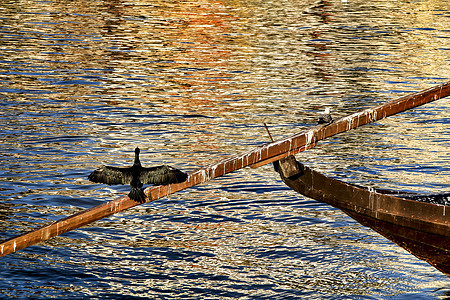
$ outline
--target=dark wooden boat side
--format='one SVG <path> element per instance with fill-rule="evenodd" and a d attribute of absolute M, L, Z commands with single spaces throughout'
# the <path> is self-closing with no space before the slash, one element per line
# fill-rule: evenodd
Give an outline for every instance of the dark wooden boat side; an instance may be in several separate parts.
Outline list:
<path fill-rule="evenodd" d="M 296 161 L 294 157 L 290 157 L 274 163 L 275 168 L 280 174 L 281 178 L 286 185 L 300 194 L 331 205 L 341 210 L 360 223 L 371 228 L 419 258 L 426 261 L 437 269 L 450 276 L 450 206 L 427 203 L 397 197 L 390 193 L 385 193 L 384 191 L 361 187 L 325 176 Z M 297 174 L 287 177 L 279 166 L 279 164 L 296 164 Z"/>

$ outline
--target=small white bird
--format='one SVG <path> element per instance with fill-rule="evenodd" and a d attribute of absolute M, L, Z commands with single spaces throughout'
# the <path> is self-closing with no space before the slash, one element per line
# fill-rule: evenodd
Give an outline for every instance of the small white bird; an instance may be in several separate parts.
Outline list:
<path fill-rule="evenodd" d="M 331 116 L 329 107 L 326 107 L 323 113 L 320 114 L 318 120 L 318 124 L 328 124 L 332 122 L 333 122 L 333 120 Z"/>

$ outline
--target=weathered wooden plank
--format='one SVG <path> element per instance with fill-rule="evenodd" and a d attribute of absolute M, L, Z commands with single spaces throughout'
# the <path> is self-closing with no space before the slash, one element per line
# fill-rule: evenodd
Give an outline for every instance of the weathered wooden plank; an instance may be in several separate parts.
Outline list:
<path fill-rule="evenodd" d="M 231 157 L 189 173 L 188 179 L 183 183 L 147 188 L 145 192 L 150 198 L 149 202 L 220 176 L 248 166 L 255 165 L 260 166 L 294 153 L 299 152 L 312 147 L 319 141 L 332 136 L 407 110 L 450 95 L 450 82 L 377 106 L 361 111 L 337 120 L 331 124 L 315 126 L 309 129 L 279 140 Z M 125 196 L 86 210 L 32 231 L 9 239 L 0 244 L 0 257 L 12 253 L 29 246 L 83 226 L 140 204 Z"/>

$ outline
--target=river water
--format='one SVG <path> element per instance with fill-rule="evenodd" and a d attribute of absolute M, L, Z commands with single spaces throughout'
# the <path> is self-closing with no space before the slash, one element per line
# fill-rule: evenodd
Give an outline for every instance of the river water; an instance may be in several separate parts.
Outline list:
<path fill-rule="evenodd" d="M 94 184 L 86 180 L 89 173 L 101 164 L 131 165 L 135 146 L 140 146 L 143 166 L 169 164 L 188 172 L 269 141 L 263 125 L 266 121 L 274 138 L 280 138 L 313 126 L 318 112 L 329 106 L 335 118 L 450 80 L 450 13 L 448 1 L 309 1 L 242 1 L 198 0 L 186 1 L 32 1 L 1 1 L 0 32 L 0 239 L 6 239 L 125 194 L 130 187 Z M 450 278 L 334 208 L 302 196 L 285 187 L 270 165 L 255 169 L 246 168 L 160 200 L 139 206 L 0 259 L 0 298 L 173 299 L 378 299 L 445 298 L 450 296 Z M 450 99 L 444 99 L 318 143 L 316 148 L 297 155 L 297 159 L 326 174 L 366 186 L 413 191 L 437 192 L 450 191 Z"/>

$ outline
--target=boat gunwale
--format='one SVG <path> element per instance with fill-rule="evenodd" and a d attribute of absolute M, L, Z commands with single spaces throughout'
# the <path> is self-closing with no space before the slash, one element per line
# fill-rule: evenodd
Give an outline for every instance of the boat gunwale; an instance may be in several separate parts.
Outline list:
<path fill-rule="evenodd" d="M 287 178 L 280 173 L 282 180 L 292 189 L 306 196 L 321 202 L 326 203 L 343 210 L 348 210 L 387 222 L 418 230 L 425 232 L 430 232 L 427 228 L 434 228 L 432 232 L 450 238 L 450 215 L 447 211 L 448 209 L 450 213 L 450 206 L 425 202 L 393 196 L 376 189 L 358 186 L 338 179 L 329 177 L 314 170 L 298 162 L 303 174 L 293 179 Z M 311 174 L 306 177 L 300 178 L 306 174 Z"/>

